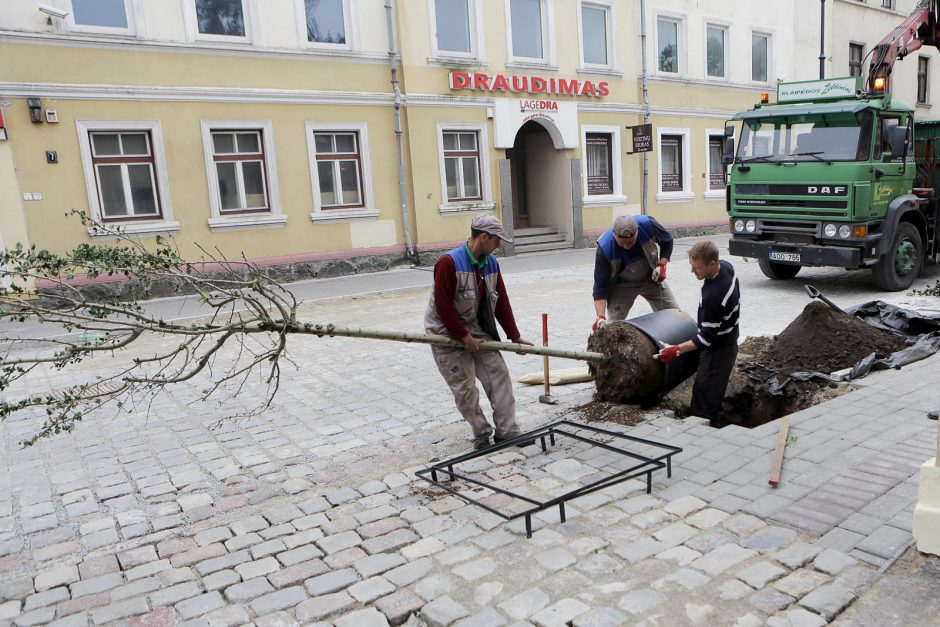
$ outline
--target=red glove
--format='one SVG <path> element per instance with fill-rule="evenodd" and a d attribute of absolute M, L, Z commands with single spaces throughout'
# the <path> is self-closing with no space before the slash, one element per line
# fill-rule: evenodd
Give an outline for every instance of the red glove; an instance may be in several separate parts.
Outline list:
<path fill-rule="evenodd" d="M 592 327 L 592 333 L 597 331 L 600 327 L 606 324 L 606 316 L 598 316 L 595 320 Z"/>
<path fill-rule="evenodd" d="M 662 349 L 657 356 L 658 359 L 664 363 L 669 363 L 678 358 L 681 353 L 681 348 L 677 345 L 673 345 Z"/>
<path fill-rule="evenodd" d="M 655 282 L 662 283 L 666 278 L 666 263 L 660 263 L 653 270 L 651 279 Z"/>

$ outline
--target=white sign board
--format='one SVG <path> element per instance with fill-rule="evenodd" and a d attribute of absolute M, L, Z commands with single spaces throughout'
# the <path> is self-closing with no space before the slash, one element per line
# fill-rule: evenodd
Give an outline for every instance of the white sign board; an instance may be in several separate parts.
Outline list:
<path fill-rule="evenodd" d="M 528 121 L 534 121 L 542 125 L 549 133 L 556 149 L 572 149 L 578 147 L 577 103 L 573 102 L 522 98 L 501 98 L 494 101 L 494 128 L 495 132 L 494 147 L 500 149 L 509 149 L 513 147 L 518 130 Z"/>
<path fill-rule="evenodd" d="M 849 78 L 829 79 L 788 83 L 781 83 L 778 87 L 777 102 L 814 101 L 836 99 L 854 98 L 859 87 L 859 77 L 847 77 Z"/>

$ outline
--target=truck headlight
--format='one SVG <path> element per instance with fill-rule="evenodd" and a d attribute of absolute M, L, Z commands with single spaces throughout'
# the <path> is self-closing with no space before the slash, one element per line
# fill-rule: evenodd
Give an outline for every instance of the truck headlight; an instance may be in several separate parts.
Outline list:
<path fill-rule="evenodd" d="M 747 232 L 751 233 L 755 232 L 756 228 L 756 224 L 754 220 L 748 220 L 745 224 L 745 229 L 746 227 Z"/>
<path fill-rule="evenodd" d="M 734 221 L 734 230 L 737 232 L 743 232 L 745 228 L 744 221 L 740 219 L 738 219 Z"/>
<path fill-rule="evenodd" d="M 849 225 L 844 224 L 839 227 L 838 231 L 841 238 L 845 239 L 850 237 L 851 233 L 851 229 Z"/>
<path fill-rule="evenodd" d="M 835 224 L 826 224 L 824 227 L 824 235 L 827 237 L 835 237 L 837 233 L 837 228 Z"/>

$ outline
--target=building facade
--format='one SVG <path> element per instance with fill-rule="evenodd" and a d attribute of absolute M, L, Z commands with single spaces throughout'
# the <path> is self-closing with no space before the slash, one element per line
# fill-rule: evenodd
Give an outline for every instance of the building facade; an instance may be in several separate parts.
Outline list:
<path fill-rule="evenodd" d="M 201 247 L 262 263 L 322 271 L 324 263 L 347 258 L 346 268 L 383 267 L 418 253 L 445 249 L 466 238 L 470 220 L 481 212 L 497 213 L 518 238 L 513 252 L 585 245 L 620 213 L 645 211 L 669 226 L 699 228 L 725 224 L 724 171 L 719 159 L 724 122 L 785 80 L 814 79 L 818 74 L 819 4 L 786 0 L 774 3 L 607 0 L 52 0 L 42 3 L 24 0 L 0 5 L 0 105 L 8 138 L 0 141 L 0 242 L 8 246 L 20 241 L 59 251 L 98 237 L 64 213 L 75 208 L 148 241 L 158 235 L 173 235 L 184 257 L 197 258 Z M 883 9 L 881 0 L 827 2 L 827 76 L 846 75 L 861 42 L 869 49 L 913 7 L 914 0 Z M 914 102 L 917 70 L 910 60 L 899 63 L 895 91 Z M 652 152 L 633 155 L 631 126 L 652 123 Z M 928 64 L 923 113 L 931 102 Z"/>

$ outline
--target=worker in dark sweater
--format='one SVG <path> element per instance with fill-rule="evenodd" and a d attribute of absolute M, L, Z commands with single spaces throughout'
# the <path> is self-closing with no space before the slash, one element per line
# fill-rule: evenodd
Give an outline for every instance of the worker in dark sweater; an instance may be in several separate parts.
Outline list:
<path fill-rule="evenodd" d="M 703 282 L 698 310 L 698 333 L 694 338 L 677 345 L 665 347 L 655 356 L 666 364 L 674 360 L 681 354 L 696 350 L 700 351 L 698 368 L 694 384 L 690 411 L 692 415 L 709 419 L 713 426 L 718 426 L 722 400 L 733 368 L 738 350 L 740 297 L 739 285 L 733 265 L 719 258 L 718 248 L 712 241 L 706 240 L 693 245 L 688 255 L 692 273 Z"/>
<path fill-rule="evenodd" d="M 621 215 L 615 218 L 613 227 L 599 237 L 595 261 L 593 293 L 596 315 L 592 331 L 609 321 L 620 321 L 625 319 L 637 297 L 642 295 L 654 311 L 673 308 L 678 309 L 679 305 L 665 281 L 667 267 L 673 248 L 673 237 L 656 219 L 643 215 L 637 216 Z"/>

